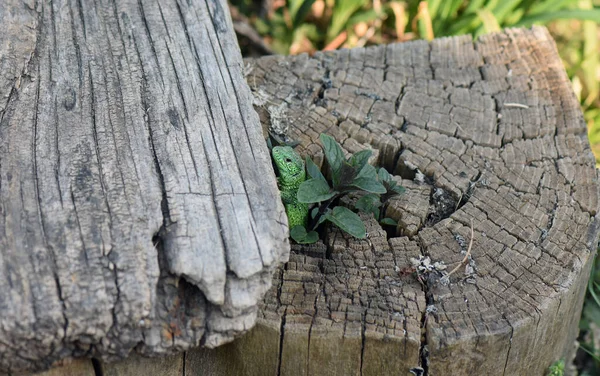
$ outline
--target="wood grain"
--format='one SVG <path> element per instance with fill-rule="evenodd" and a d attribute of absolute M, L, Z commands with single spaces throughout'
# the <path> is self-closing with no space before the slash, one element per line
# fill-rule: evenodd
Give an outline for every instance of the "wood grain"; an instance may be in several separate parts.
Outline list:
<path fill-rule="evenodd" d="M 252 371 L 256 361 L 278 365 L 276 375 L 367 375 L 408 374 L 415 367 L 423 367 L 428 375 L 544 375 L 549 365 L 560 358 L 571 360 L 587 281 L 598 241 L 598 178 L 586 134 L 586 124 L 551 37 L 545 28 L 535 27 L 482 36 L 477 42 L 467 36 L 405 43 L 289 57 L 266 57 L 246 61 L 246 78 L 254 92 L 262 123 L 287 122 L 289 138 L 301 141 L 299 151 L 323 161 L 317 135 L 323 131 L 335 137 L 347 152 L 373 147 L 380 156 L 375 162 L 393 172 L 408 192 L 391 203 L 387 214 L 400 222 L 394 235 L 388 235 L 374 219 L 366 217 L 368 240 L 357 240 L 329 228 L 322 243 L 312 246 L 293 246 L 289 262 L 275 276 L 274 285 L 265 298 L 255 332 L 278 327 L 267 340 L 279 340 L 279 350 L 260 353 L 260 343 L 250 336 L 229 345 L 230 363 L 223 363 L 221 353 L 198 350 L 204 360 L 190 372 L 201 372 L 219 364 L 245 364 L 246 375 L 265 374 Z M 429 257 L 432 263 L 443 262 L 450 271 L 462 262 L 470 242 L 471 222 L 475 230 L 469 267 L 461 266 L 445 285 L 437 272 L 421 274 L 420 281 L 413 272 L 410 258 Z M 234 368 L 226 368 L 212 375 L 229 375 Z"/>
<path fill-rule="evenodd" d="M 207 181 L 237 189 L 236 172 L 248 193 L 247 174 L 270 172 L 240 168 L 251 160 L 227 159 L 234 148 L 247 148 L 269 165 L 259 132 L 248 126 L 230 127 L 231 115 L 254 120 L 246 90 L 220 70 L 199 78 L 204 69 L 242 70 L 240 64 L 217 65 L 210 42 L 220 27 L 211 22 L 204 30 L 199 25 L 221 13 L 209 11 L 197 15 L 178 2 L 182 13 L 143 2 L 94 4 L 93 12 L 56 1 L 0 13 L 10 27 L 1 40 L 1 66 L 12 66 L 0 79 L 3 102 L 0 125 L 0 199 L 2 286 L 9 299 L 1 300 L 0 364 L 11 369 L 41 368 L 62 357 L 98 355 L 109 361 L 125 355 L 134 346 L 141 354 L 152 355 L 182 350 L 202 341 L 211 345 L 250 326 L 255 314 L 258 324 L 247 336 L 214 350 L 196 349 L 167 362 L 134 358 L 102 368 L 142 375 L 157 367 L 182 374 L 372 375 L 405 373 L 420 366 L 430 375 L 542 375 L 554 360 L 571 357 L 586 285 L 598 238 L 598 181 L 582 115 L 553 42 L 545 28 L 515 29 L 479 38 L 459 37 L 297 56 L 247 60 L 244 72 L 264 127 L 283 124 L 291 138 L 301 141 L 300 150 L 322 163 L 323 157 L 316 140 L 320 131 L 333 135 L 349 153 L 369 146 L 377 152 L 374 163 L 388 168 L 408 191 L 391 204 L 388 213 L 400 223 L 391 238 L 373 219 L 365 217 L 369 238 L 361 242 L 330 228 L 323 243 L 293 248 L 288 263 L 274 273 L 272 283 L 257 313 L 242 302 L 230 303 L 228 296 L 250 296 L 270 284 L 269 266 L 243 280 L 230 272 L 232 290 L 203 292 L 210 286 L 223 286 L 216 271 L 225 261 L 202 273 L 184 262 L 201 236 L 185 230 L 218 226 L 200 214 L 211 202 L 180 192 L 203 184 L 198 171 L 211 175 Z M 270 236 L 275 261 L 264 262 L 262 237 L 248 259 L 259 253 L 265 266 L 287 257 L 283 238 L 285 219 L 272 181 L 257 181 L 267 186 L 259 189 L 260 205 L 248 197 L 250 209 L 274 205 L 261 228 Z M 453 268 L 463 260 L 473 223 L 475 233 L 470 270 L 462 267 L 445 285 L 434 272 L 417 279 L 411 271 L 411 258 L 424 256 Z M 224 131 L 248 133 L 253 143 L 222 146 Z M 211 200 L 220 213 L 238 209 L 238 197 L 220 201 L 210 185 Z M 219 241 L 227 254 L 229 244 L 252 244 L 252 237 L 240 237 L 233 231 Z M 253 261 L 234 268 L 241 276 L 254 271 Z M 221 49 L 234 48 L 230 38 L 218 37 Z M 225 181 L 214 164 L 233 173 Z M 214 10 L 214 3 L 201 3 L 198 9 Z M 227 263 L 246 258 L 233 252 Z M 228 103 L 232 90 L 242 99 Z M 192 78 L 174 73 L 190 70 Z"/>
<path fill-rule="evenodd" d="M 42 0 L 36 1 L 7 0 L 0 2 L 0 179 L 0 372 L 43 369 L 65 357 L 94 356 L 107 360 L 123 358 L 133 350 L 146 355 L 178 352 L 197 345 L 216 347 L 254 326 L 258 302 L 271 285 L 273 270 L 288 258 L 287 221 L 280 200 L 258 117 L 251 107 L 251 94 L 243 79 L 241 57 L 225 1 Z"/>

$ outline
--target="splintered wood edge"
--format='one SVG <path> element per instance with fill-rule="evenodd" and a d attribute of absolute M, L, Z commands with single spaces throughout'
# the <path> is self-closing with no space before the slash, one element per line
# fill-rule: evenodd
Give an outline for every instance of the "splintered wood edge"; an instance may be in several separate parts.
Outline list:
<path fill-rule="evenodd" d="M 242 73 L 242 62 L 225 1 L 191 1 L 169 4 L 154 1 L 94 3 L 0 1 L 0 67 L 0 272 L 0 371 L 41 370 L 65 357 L 94 356 L 110 361 L 127 356 L 133 349 L 145 355 L 169 354 L 200 345 L 212 347 L 225 343 L 254 325 L 258 302 L 270 287 L 274 268 L 288 259 L 287 220 L 280 200 L 266 145 Z"/>

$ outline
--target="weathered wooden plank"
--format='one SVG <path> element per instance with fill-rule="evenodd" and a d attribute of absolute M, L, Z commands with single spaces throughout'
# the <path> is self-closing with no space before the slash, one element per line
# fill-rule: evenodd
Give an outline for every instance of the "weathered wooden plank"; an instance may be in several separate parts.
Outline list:
<path fill-rule="evenodd" d="M 407 374 L 412 367 L 422 367 L 431 375 L 543 375 L 554 360 L 572 358 L 584 294 L 599 235 L 598 205 L 599 187 L 594 159 L 587 140 L 585 122 L 551 37 L 545 28 L 528 29 L 514 29 L 473 40 L 469 37 L 443 38 L 428 43 L 423 41 L 289 57 L 276 56 L 247 61 L 247 79 L 257 98 L 257 108 L 264 124 L 287 123 L 289 137 L 301 141 L 300 151 L 322 161 L 316 141 L 319 131 L 333 135 L 348 152 L 361 146 L 378 149 L 379 163 L 394 173 L 408 192 L 392 202 L 387 214 L 400 222 L 395 234 L 389 235 L 372 219 L 367 219 L 368 240 L 360 241 L 329 229 L 324 241 L 314 246 L 293 246 L 289 262 L 277 274 L 260 310 L 261 323 L 280 329 L 272 334 L 280 343 L 278 374 L 345 375 Z M 420 282 L 413 273 L 411 258 L 430 257 L 431 263 L 444 262 L 450 270 L 461 263 L 469 244 L 471 222 L 475 231 L 470 264 L 459 269 L 445 285 L 436 273 L 422 274 Z M 203 356 L 203 369 L 212 369 L 221 359 L 202 349 L 192 356 Z M 234 364 L 238 354 L 255 351 L 256 342 L 250 342 L 230 354 Z M 233 374 L 227 367 L 214 375 Z"/>
<path fill-rule="evenodd" d="M 7 0 L 0 5 L 0 141 L 0 371 L 44 369 L 60 358 L 88 355 L 113 360 L 127 355 L 134 347 L 143 354 L 154 355 L 179 351 L 201 344 L 212 348 L 226 342 L 253 326 L 259 301 L 270 286 L 273 270 L 288 257 L 287 222 L 279 196 L 258 119 L 251 106 L 250 92 L 243 80 L 241 59 L 225 1 L 162 1 L 104 0 L 92 2 L 65 0 L 24 1 Z"/>

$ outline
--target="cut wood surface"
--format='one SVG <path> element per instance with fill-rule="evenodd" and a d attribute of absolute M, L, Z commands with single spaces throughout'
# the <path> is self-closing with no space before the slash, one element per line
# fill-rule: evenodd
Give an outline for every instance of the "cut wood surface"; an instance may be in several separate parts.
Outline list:
<path fill-rule="evenodd" d="M 132 1 L 4 0 L 0 2 L 0 246 L 0 373 L 43 369 L 64 358 L 88 356 L 108 360 L 125 357 L 134 349 L 145 356 L 177 352 L 199 345 L 214 347 L 229 341 L 254 325 L 258 303 L 270 287 L 274 269 L 289 257 L 286 217 L 279 196 L 258 117 L 252 107 L 252 96 L 243 78 L 241 57 L 225 1 Z"/>
<path fill-rule="evenodd" d="M 336 230 L 328 229 L 324 242 L 311 246 L 293 246 L 290 260 L 274 278 L 274 286 L 266 296 L 257 326 L 247 335 L 221 348 L 186 353 L 191 371 L 216 375 L 242 374 L 249 375 L 410 375 L 409 370 L 420 367 L 429 375 L 544 375 L 549 365 L 560 358 L 572 359 L 582 304 L 598 238 L 598 183 L 594 158 L 589 147 L 583 115 L 549 33 L 542 27 L 487 35 L 474 42 L 470 36 L 423 41 L 289 57 L 276 56 L 246 61 L 246 78 L 253 91 L 263 125 L 284 131 L 300 143 L 299 152 L 323 159 L 317 136 L 321 131 L 334 136 L 348 153 L 372 147 L 378 156 L 374 162 L 392 171 L 408 190 L 391 204 L 386 213 L 400 223 L 395 234 L 389 235 L 372 219 L 366 217 L 368 240 L 355 240 Z M 447 282 L 435 271 L 414 274 L 412 259 L 446 264 L 446 272 L 460 266 Z M 473 242 L 468 265 L 461 265 L 471 241 L 471 223 L 473 227 Z"/>

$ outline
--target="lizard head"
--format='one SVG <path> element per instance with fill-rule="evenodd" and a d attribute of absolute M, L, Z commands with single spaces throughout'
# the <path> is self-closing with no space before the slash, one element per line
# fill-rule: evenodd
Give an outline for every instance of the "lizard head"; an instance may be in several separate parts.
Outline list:
<path fill-rule="evenodd" d="M 277 146 L 272 148 L 272 156 L 279 174 L 283 180 L 294 180 L 305 176 L 305 165 L 303 160 L 294 149 L 288 146 Z"/>

